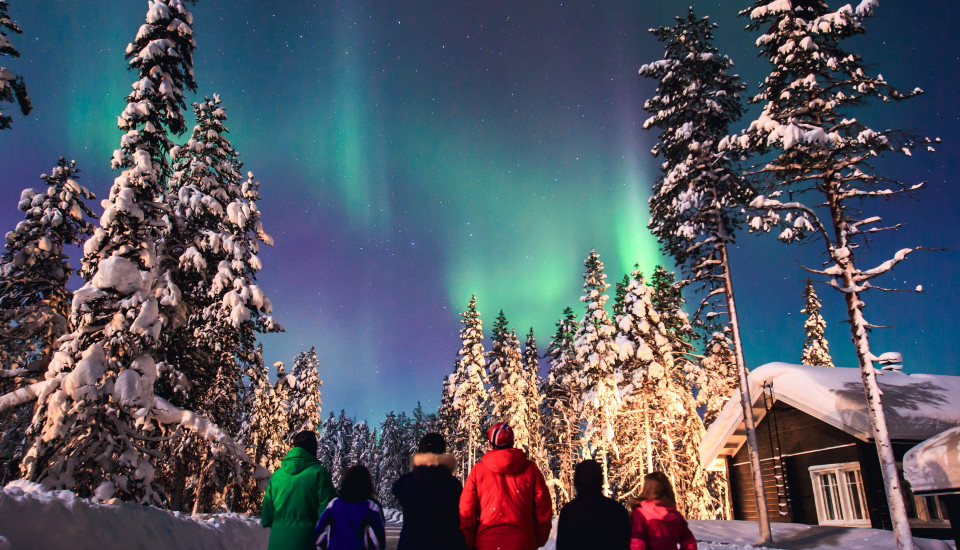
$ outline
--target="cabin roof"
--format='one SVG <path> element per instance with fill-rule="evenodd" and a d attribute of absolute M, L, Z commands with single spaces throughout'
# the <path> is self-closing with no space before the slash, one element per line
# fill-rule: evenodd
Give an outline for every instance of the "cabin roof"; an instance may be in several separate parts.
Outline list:
<path fill-rule="evenodd" d="M 765 385 L 768 405 L 772 394 L 773 402 L 782 402 L 864 441 L 873 439 L 860 368 L 817 367 L 776 362 L 766 364 L 750 372 L 749 377 L 755 421 L 759 422 L 766 413 L 764 390 Z M 917 374 L 907 374 L 897 371 L 878 371 L 878 383 L 883 393 L 882 401 L 890 438 L 894 441 L 921 441 L 960 424 L 960 376 Z M 735 455 L 746 440 L 739 391 L 726 404 L 705 434 L 700 447 L 701 460 L 708 465 L 717 457 Z"/>
<path fill-rule="evenodd" d="M 937 493 L 960 493 L 960 426 L 941 433 L 919 444 L 908 451 L 903 460 L 905 478 L 909 481 L 914 493 L 926 494 Z"/>

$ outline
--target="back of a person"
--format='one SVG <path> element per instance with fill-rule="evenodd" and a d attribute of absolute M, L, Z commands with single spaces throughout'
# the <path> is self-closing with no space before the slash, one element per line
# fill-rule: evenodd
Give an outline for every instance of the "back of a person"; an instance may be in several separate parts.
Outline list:
<path fill-rule="evenodd" d="M 272 475 L 265 493 L 261 513 L 261 525 L 270 528 L 269 550 L 304 550 L 313 548 L 314 527 L 318 518 L 330 499 L 335 496 L 335 490 L 331 483 L 329 474 L 316 458 L 315 453 L 316 438 L 314 432 L 302 432 L 294 438 L 295 445 L 282 460 L 280 468 Z"/>
<path fill-rule="evenodd" d="M 340 497 L 334 499 L 320 517 L 314 533 L 315 548 L 319 550 L 385 550 L 385 532 L 384 517 L 381 507 L 373 498 L 375 488 L 369 471 L 362 465 L 356 464 L 348 469 L 344 474 L 340 490 Z"/>
<path fill-rule="evenodd" d="M 600 465 L 595 460 L 587 459 L 576 465 L 574 480 L 576 497 L 565 505 L 560 512 L 557 527 L 556 545 L 557 550 L 577 550 L 595 548 L 601 548 L 605 550 L 625 550 L 629 549 L 630 525 L 630 517 L 625 507 L 602 494 L 603 473 Z"/>
<path fill-rule="evenodd" d="M 568 524 L 562 529 L 558 524 L 557 543 L 557 550 L 573 550 L 594 548 L 608 550 L 627 550 L 629 543 L 630 517 L 626 509 L 616 501 L 601 494 L 579 496 L 565 505 L 561 512 L 559 521 Z M 576 523 L 570 524 L 571 520 Z"/>
<path fill-rule="evenodd" d="M 640 503 L 632 514 L 630 545 L 631 550 L 697 550 L 696 539 L 689 529 L 686 521 L 682 515 L 675 507 L 676 498 L 669 478 L 662 472 L 652 472 L 644 476 L 644 483 L 639 497 Z"/>
<path fill-rule="evenodd" d="M 677 550 L 687 528 L 687 523 L 681 514 L 672 506 L 665 506 L 653 501 L 643 501 L 634 512 L 634 523 L 638 520 L 637 515 L 645 524 L 646 541 L 648 545 L 646 550 Z"/>
<path fill-rule="evenodd" d="M 421 441 L 417 452 L 411 459 L 412 470 L 398 478 L 393 487 L 393 492 L 402 508 L 403 524 L 396 550 L 463 550 L 465 545 L 459 526 L 458 504 L 462 490 L 461 484 L 452 474 L 457 464 L 453 455 L 446 453 L 445 443 L 439 434 L 428 434 Z"/>
<path fill-rule="evenodd" d="M 337 498 L 332 501 L 323 515 L 323 521 L 329 521 L 332 527 L 329 532 L 328 538 L 324 546 L 324 550 L 364 550 L 365 531 L 369 528 L 377 529 L 377 517 L 382 517 L 382 511 L 378 503 L 372 499 L 358 502 L 350 502 L 342 498 Z"/>
<path fill-rule="evenodd" d="M 487 541 L 515 541 L 518 548 L 537 548 L 533 513 L 535 502 L 535 478 L 531 469 L 532 464 L 520 449 L 503 449 L 488 452 L 475 467 L 480 509 L 479 527 L 477 538 L 477 549 L 486 548 L 480 545 Z"/>
<path fill-rule="evenodd" d="M 552 513 L 551 498 L 542 475 L 534 463 L 527 459 L 523 450 L 513 448 L 513 430 L 505 423 L 495 423 L 489 431 L 488 438 L 493 448 L 472 469 L 464 486 L 460 502 L 460 523 L 467 545 L 478 550 L 534 550 L 544 544 L 549 536 Z"/>

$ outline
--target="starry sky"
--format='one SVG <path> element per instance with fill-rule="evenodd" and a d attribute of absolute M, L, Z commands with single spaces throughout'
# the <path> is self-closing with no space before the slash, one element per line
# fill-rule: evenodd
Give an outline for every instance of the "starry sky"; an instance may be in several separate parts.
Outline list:
<path fill-rule="evenodd" d="M 644 100 L 653 94 L 655 83 L 636 75 L 640 65 L 660 58 L 662 50 L 647 28 L 670 24 L 690 6 L 719 23 L 717 46 L 732 59 L 752 93 L 767 70 L 738 14 L 750 1 L 509 1 L 343 0 L 282 2 L 202 0 L 194 6 L 196 98 L 219 92 L 229 115 L 230 139 L 261 183 L 263 220 L 276 245 L 262 250 L 261 282 L 286 333 L 262 337 L 267 361 L 291 363 L 297 352 L 316 345 L 321 359 L 324 413 L 340 409 L 378 423 L 386 411 L 437 407 L 443 376 L 452 370 L 459 345 L 459 315 L 474 292 L 488 333 L 500 308 L 522 338 L 532 326 L 542 351 L 566 305 L 579 313 L 584 258 L 596 247 L 613 284 L 637 261 L 647 273 L 664 260 L 647 229 L 647 201 L 659 162 L 648 153 L 657 136 L 642 129 Z M 914 255 L 883 282 L 888 286 L 923 287 L 924 293 L 867 294 L 867 320 L 890 328 L 873 332 L 874 352 L 901 351 L 907 371 L 960 375 L 960 344 L 956 196 L 960 135 L 960 53 L 955 34 L 960 25 L 960 6 L 954 0 L 884 1 L 867 24 L 868 34 L 848 43 L 888 80 L 906 89 L 921 86 L 927 94 L 902 104 L 871 106 L 856 115 L 879 128 L 902 128 L 944 139 L 937 152 L 880 162 L 883 173 L 929 186 L 915 197 L 875 205 L 881 217 L 906 224 L 899 232 L 882 236 L 864 251 L 864 264 L 877 263 L 899 248 L 916 245 L 950 249 Z M 23 57 L 1 62 L 25 77 L 35 110 L 29 117 L 15 115 L 13 131 L 0 132 L 0 229 L 6 231 L 22 218 L 15 205 L 22 188 L 43 185 L 39 177 L 62 156 L 77 160 L 85 185 L 104 198 L 113 179 L 108 162 L 122 135 L 115 123 L 135 75 L 125 70 L 123 50 L 143 21 L 147 1 L 11 0 L 10 12 L 25 33 L 11 38 Z M 741 234 L 732 259 L 748 367 L 779 360 L 798 362 L 802 344 L 804 265 L 819 265 L 821 245 L 783 246 L 772 237 Z M 831 349 L 837 365 L 856 366 L 841 295 L 820 286 Z"/>

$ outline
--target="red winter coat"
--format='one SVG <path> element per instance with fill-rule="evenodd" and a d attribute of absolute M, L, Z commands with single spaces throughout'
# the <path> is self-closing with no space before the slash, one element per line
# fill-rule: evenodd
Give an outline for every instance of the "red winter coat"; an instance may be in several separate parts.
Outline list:
<path fill-rule="evenodd" d="M 548 539 L 551 527 L 552 511 L 551 497 L 543 477 L 536 465 L 518 448 L 491 450 L 474 466 L 464 485 L 460 500 L 460 526 L 469 547 L 479 550 L 534 550 L 544 545 Z"/>
<path fill-rule="evenodd" d="M 684 518 L 674 507 L 661 505 L 654 501 L 644 501 L 632 512 L 632 520 L 630 550 L 697 550 L 697 543 Z"/>

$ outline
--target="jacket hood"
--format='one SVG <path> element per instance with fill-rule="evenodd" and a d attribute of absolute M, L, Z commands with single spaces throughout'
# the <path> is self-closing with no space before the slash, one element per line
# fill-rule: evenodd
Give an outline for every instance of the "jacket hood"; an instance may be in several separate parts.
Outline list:
<path fill-rule="evenodd" d="M 665 522 L 678 521 L 683 521 L 683 516 L 675 507 L 661 504 L 656 501 L 650 500 L 640 502 L 641 513 L 647 518 L 660 520 Z"/>
<path fill-rule="evenodd" d="M 429 453 L 415 453 L 411 459 L 411 467 L 414 468 L 421 466 L 443 466 L 453 474 L 456 470 L 456 459 L 452 454 L 448 453 L 441 454 Z"/>
<path fill-rule="evenodd" d="M 488 452 L 482 457 L 481 462 L 488 468 L 494 472 L 501 474 L 518 474 L 524 471 L 530 462 L 522 450 L 514 448 L 506 449 L 495 449 Z"/>
<path fill-rule="evenodd" d="M 288 474 L 295 475 L 312 466 L 320 464 L 318 459 L 305 449 L 298 447 L 293 447 L 285 456 L 282 461 L 279 469 Z"/>

